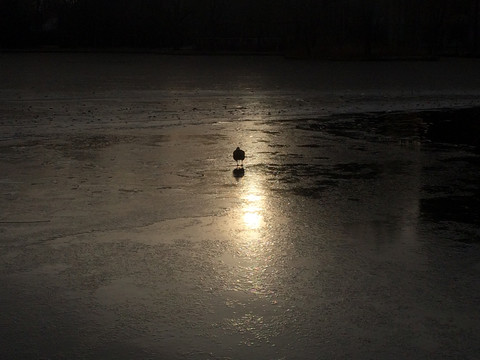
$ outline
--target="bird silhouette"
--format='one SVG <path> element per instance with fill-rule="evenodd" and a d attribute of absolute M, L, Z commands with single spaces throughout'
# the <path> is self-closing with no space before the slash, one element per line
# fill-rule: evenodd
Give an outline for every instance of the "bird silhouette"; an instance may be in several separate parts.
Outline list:
<path fill-rule="evenodd" d="M 239 165 L 239 161 L 241 161 L 241 166 L 243 166 L 243 161 L 245 158 L 245 152 L 238 147 L 237 147 L 233 153 L 233 159 L 237 162 L 237 166 Z"/>

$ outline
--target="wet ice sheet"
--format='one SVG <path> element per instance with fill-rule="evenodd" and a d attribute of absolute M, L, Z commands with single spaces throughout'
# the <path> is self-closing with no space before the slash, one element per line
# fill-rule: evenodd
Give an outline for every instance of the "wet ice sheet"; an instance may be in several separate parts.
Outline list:
<path fill-rule="evenodd" d="M 432 96 L 428 82 L 416 84 L 420 98 L 397 92 L 395 85 L 384 84 L 385 98 L 362 95 L 367 85 L 354 89 L 347 100 L 338 97 L 351 79 L 344 77 L 341 86 L 315 85 L 311 91 L 295 87 L 295 77 L 275 81 L 291 90 L 272 89 L 260 75 L 269 71 L 281 77 L 285 72 L 271 71 L 269 59 L 237 66 L 241 80 L 230 89 L 227 61 L 220 59 L 223 71 L 216 84 L 207 73 L 193 79 L 174 71 L 148 78 L 154 62 L 145 69 L 121 58 L 98 68 L 115 69 L 98 83 L 74 56 L 72 64 L 84 70 L 81 83 L 77 84 L 78 69 L 60 81 L 43 76 L 20 85 L 11 79 L 2 99 L 1 188 L 1 344 L 8 358 L 167 358 L 178 359 L 219 358 L 312 358 L 319 357 L 382 358 L 474 357 L 478 352 L 478 278 L 480 267 L 477 220 L 439 212 L 435 199 L 470 197 L 472 211 L 478 211 L 478 156 L 470 144 L 449 144 L 422 137 L 422 120 L 407 123 L 389 118 L 390 128 L 377 116 L 359 114 L 356 110 L 383 110 L 472 104 L 476 83 L 464 79 L 450 88 L 454 78 L 438 78 L 438 95 Z M 234 177 L 231 153 L 239 145 L 248 152 L 243 177 Z M 353 79 L 364 79 L 363 65 L 347 65 Z M 172 77 L 172 93 L 162 87 L 163 75 Z M 168 69 L 189 69 L 191 65 L 162 64 Z M 310 63 L 298 76 L 309 77 Z"/>

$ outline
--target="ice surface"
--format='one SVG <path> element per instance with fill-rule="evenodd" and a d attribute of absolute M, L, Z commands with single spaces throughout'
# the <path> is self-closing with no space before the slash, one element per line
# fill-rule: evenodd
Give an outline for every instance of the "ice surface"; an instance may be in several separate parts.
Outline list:
<path fill-rule="evenodd" d="M 55 54 L 0 54 L 0 249 L 0 347 L 4 359 L 148 359 L 296 359 L 331 358 L 376 359 L 475 358 L 480 352 L 479 329 L 480 272 L 479 231 L 479 156 L 474 137 L 447 137 L 467 119 L 470 133 L 478 132 L 477 109 L 440 119 L 424 110 L 480 106 L 480 61 L 471 59 L 430 62 L 292 62 L 274 57 L 169 57 L 149 55 Z M 243 174 L 235 176 L 232 152 L 238 145 L 247 152 Z"/>

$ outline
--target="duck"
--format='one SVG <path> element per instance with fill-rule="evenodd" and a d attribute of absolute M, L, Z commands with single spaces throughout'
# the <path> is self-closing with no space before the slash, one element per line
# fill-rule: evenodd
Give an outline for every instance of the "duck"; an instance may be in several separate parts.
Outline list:
<path fill-rule="evenodd" d="M 241 161 L 241 165 L 243 168 L 243 161 L 245 158 L 245 151 L 241 150 L 238 146 L 233 153 L 233 159 L 237 162 L 237 166 L 239 166 L 239 161 Z"/>

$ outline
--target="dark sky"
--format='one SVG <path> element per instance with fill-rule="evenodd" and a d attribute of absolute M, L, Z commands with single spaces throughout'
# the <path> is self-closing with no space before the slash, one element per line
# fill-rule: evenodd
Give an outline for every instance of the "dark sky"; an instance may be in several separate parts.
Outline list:
<path fill-rule="evenodd" d="M 359 57 L 462 55 L 479 55 L 479 0 L 305 0 L 301 1 L 287 0 L 117 0 L 0 0 L 0 48 L 26 48 L 52 46 L 68 48 L 144 48 L 186 50 L 209 52 L 262 52 L 288 54 L 306 57 Z"/>

